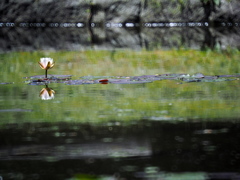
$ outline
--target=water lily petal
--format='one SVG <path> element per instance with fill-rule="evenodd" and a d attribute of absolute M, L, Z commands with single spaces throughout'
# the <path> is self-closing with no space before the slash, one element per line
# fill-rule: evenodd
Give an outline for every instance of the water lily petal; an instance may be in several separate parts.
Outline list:
<path fill-rule="evenodd" d="M 40 62 L 39 63 L 41 68 L 46 70 L 52 68 L 54 66 L 54 62 L 52 58 L 45 57 L 47 58 L 40 58 Z"/>
<path fill-rule="evenodd" d="M 40 92 L 40 96 L 42 100 L 47 100 L 54 99 L 54 97 L 55 91 L 49 88 L 43 88 Z"/>
<path fill-rule="evenodd" d="M 38 62 L 41 68 L 44 69 L 46 68 L 39 62 Z"/>

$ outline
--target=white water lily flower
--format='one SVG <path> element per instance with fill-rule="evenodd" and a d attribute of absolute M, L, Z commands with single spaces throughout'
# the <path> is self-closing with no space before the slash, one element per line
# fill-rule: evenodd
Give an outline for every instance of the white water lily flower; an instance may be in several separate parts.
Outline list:
<path fill-rule="evenodd" d="M 42 100 L 49 100 L 54 99 L 54 97 L 55 91 L 50 88 L 46 87 L 47 88 L 43 88 L 40 92 L 40 96 Z"/>
<path fill-rule="evenodd" d="M 54 66 L 54 62 L 52 58 L 46 57 L 44 58 L 40 58 L 40 62 L 38 62 L 41 68 L 44 69 L 45 69 L 45 77 L 47 80 L 47 73 L 48 69 L 50 69 Z"/>
<path fill-rule="evenodd" d="M 46 70 L 50 69 L 54 66 L 54 62 L 52 58 L 45 57 L 47 58 L 40 58 L 40 60 L 39 64 L 41 68 Z"/>

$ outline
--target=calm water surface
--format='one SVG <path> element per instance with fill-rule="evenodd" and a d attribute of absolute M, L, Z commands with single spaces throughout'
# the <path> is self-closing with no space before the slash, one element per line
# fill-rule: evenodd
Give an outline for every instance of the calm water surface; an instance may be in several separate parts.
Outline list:
<path fill-rule="evenodd" d="M 173 80 L 164 80 L 157 82 L 138 84 L 95 84 L 73 85 L 68 85 L 57 83 L 48 84 L 48 87 L 55 91 L 54 98 L 49 100 L 43 100 L 39 93 L 46 85 L 37 85 L 15 84 L 1 85 L 1 124 L 7 123 L 44 122 L 60 122 L 58 121 L 69 122 L 100 123 L 111 121 L 118 121 L 123 123 L 131 121 L 144 119 L 155 120 L 173 121 L 177 120 L 186 121 L 198 120 L 203 121 L 213 120 L 227 121 L 231 118 L 239 118 L 239 88 L 238 81 L 234 81 L 211 83 L 192 83 L 180 84 Z"/>
<path fill-rule="evenodd" d="M 239 178 L 240 138 L 240 124 L 239 117 L 240 97 L 239 93 L 240 87 L 238 77 L 230 78 L 226 77 L 215 80 L 211 79 L 204 82 L 187 82 L 180 79 L 160 80 L 147 83 L 131 84 L 103 84 L 97 83 L 76 85 L 52 82 L 47 84 L 31 84 L 30 76 L 43 75 L 44 71 L 40 69 L 37 63 L 41 57 L 53 57 L 56 62 L 55 68 L 49 70 L 49 74 L 58 75 L 72 75 L 73 80 L 87 79 L 89 80 L 122 78 L 127 79 L 133 76 L 182 73 L 191 76 L 197 73 L 213 76 L 231 74 L 238 75 L 238 63 L 239 51 L 232 54 L 210 52 L 206 54 L 198 54 L 198 51 L 184 50 L 175 56 L 168 57 L 178 51 L 134 51 L 130 50 L 115 52 L 114 59 L 111 51 L 92 51 L 82 52 L 52 52 L 48 51 L 34 52 L 14 52 L 1 54 L 0 109 L 0 135 L 1 139 L 0 152 L 0 175 L 2 179 L 42 179 L 46 178 L 61 179 L 192 179 L 234 179 Z M 54 97 L 47 100 L 43 99 L 40 94 L 41 90 L 46 87 L 55 92 Z"/>

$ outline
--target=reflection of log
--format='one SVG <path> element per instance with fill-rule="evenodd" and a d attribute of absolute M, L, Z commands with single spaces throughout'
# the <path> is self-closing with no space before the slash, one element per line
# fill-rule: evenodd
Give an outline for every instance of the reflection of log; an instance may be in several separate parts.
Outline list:
<path fill-rule="evenodd" d="M 27 160 L 25 159 L 34 160 L 42 160 L 42 159 L 46 160 L 50 157 L 55 160 L 68 159 L 80 159 L 93 158 L 126 157 L 147 156 L 151 156 L 151 149 L 148 143 L 148 141 L 144 140 L 138 141 L 135 139 L 124 139 L 124 143 L 120 140 L 115 140 L 111 138 L 101 139 L 104 141 L 102 142 L 73 144 L 71 143 L 71 139 L 66 139 L 67 143 L 65 144 L 61 144 L 53 146 L 51 145 L 21 145 L 10 148 L 4 148 L 0 150 L 1 155 L 0 160 Z M 113 141 L 115 142 L 104 142 L 105 141 Z M 120 141 L 121 142 L 116 142 L 116 141 Z"/>

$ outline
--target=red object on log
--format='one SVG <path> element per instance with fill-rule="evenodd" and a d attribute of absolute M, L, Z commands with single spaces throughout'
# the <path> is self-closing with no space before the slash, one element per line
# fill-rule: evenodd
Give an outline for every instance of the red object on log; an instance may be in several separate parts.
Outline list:
<path fill-rule="evenodd" d="M 104 84 L 108 84 L 108 79 L 103 79 L 99 80 L 99 83 Z"/>

